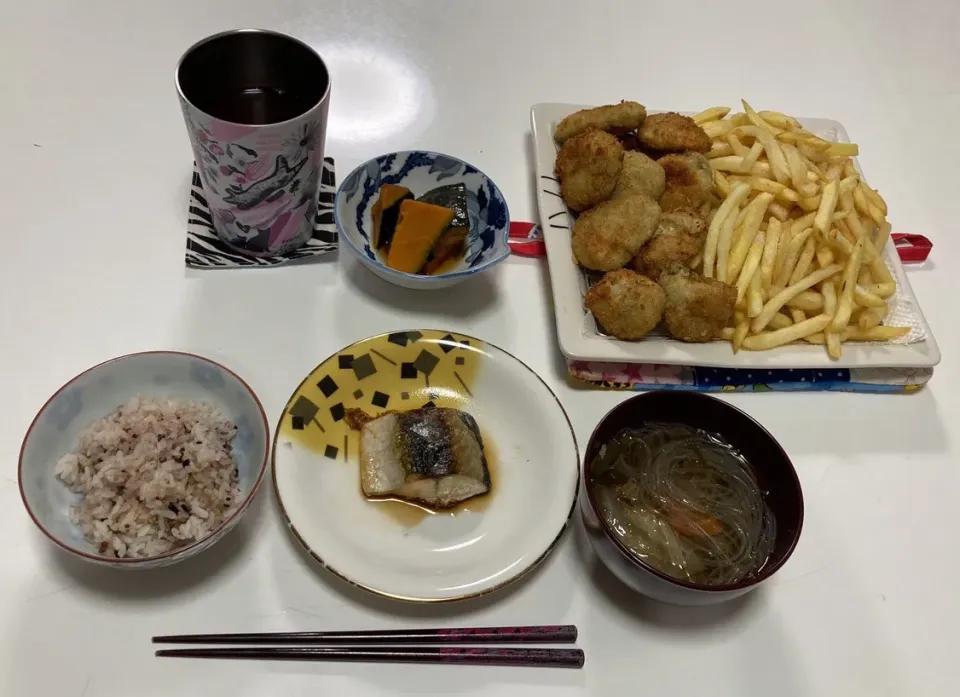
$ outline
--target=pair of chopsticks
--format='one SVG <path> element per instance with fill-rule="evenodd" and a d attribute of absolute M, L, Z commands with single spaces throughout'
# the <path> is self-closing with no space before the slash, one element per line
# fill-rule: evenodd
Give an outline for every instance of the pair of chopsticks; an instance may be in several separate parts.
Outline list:
<path fill-rule="evenodd" d="M 172 635 L 152 637 L 155 644 L 199 644 L 222 645 L 216 648 L 185 648 L 156 650 L 156 656 L 163 657 L 319 661 L 373 662 L 579 668 L 584 665 L 584 652 L 579 649 L 488 647 L 462 646 L 480 644 L 526 644 L 575 643 L 578 633 L 574 625 L 540 625 L 536 626 L 424 629 L 404 630 Z"/>

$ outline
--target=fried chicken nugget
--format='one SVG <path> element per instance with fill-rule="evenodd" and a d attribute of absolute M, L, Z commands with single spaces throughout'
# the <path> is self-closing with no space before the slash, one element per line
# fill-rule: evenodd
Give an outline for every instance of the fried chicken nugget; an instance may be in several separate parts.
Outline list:
<path fill-rule="evenodd" d="M 660 216 L 660 209 L 655 200 L 641 194 L 627 194 L 619 198 L 606 201 L 580 215 L 574 223 L 571 242 L 575 258 L 581 266 L 594 271 L 611 271 L 625 267 L 653 234 Z"/>
<path fill-rule="evenodd" d="M 643 276 L 626 268 L 606 273 L 600 281 L 589 289 L 585 297 L 585 307 L 591 312 L 606 332 L 620 339 L 629 340 L 640 339 L 652 330 L 661 320 L 665 303 L 665 295 L 663 289 L 654 282 Z"/>
<path fill-rule="evenodd" d="M 629 151 L 624 154 L 621 170 L 611 197 L 615 198 L 629 192 L 641 193 L 655 200 L 659 199 L 664 192 L 665 182 L 665 174 L 663 168 L 656 162 L 642 153 Z"/>
<path fill-rule="evenodd" d="M 633 269 L 655 281 L 666 268 L 675 263 L 686 264 L 703 250 L 708 228 L 706 220 L 695 212 L 688 210 L 678 210 L 661 214 L 658 225 L 653 237 L 647 242 L 630 264 Z"/>
<path fill-rule="evenodd" d="M 573 137 L 592 129 L 602 130 L 618 134 L 628 132 L 639 128 L 643 123 L 646 117 L 646 110 L 643 105 L 633 101 L 623 100 L 619 104 L 602 106 L 578 111 L 561 120 L 556 129 L 554 136 L 556 143 L 561 144 Z"/>
<path fill-rule="evenodd" d="M 697 210 L 712 198 L 713 184 L 713 173 L 708 159 L 701 154 L 692 152 L 672 154 L 661 157 L 657 162 L 663 168 L 665 175 L 665 188 L 660 200 L 661 210 L 670 211 L 685 208 Z"/>
<path fill-rule="evenodd" d="M 663 152 L 676 152 L 691 151 L 705 153 L 711 149 L 712 141 L 705 131 L 689 117 L 671 112 L 650 115 L 644 122 L 638 133 L 641 143 L 648 148 Z"/>
<path fill-rule="evenodd" d="M 722 337 L 723 330 L 733 319 L 738 289 L 715 279 L 704 277 L 681 264 L 673 264 L 660 277 L 659 282 L 665 293 L 664 321 L 668 331 L 674 338 L 688 342 L 705 342 Z"/>
<path fill-rule="evenodd" d="M 603 131 L 591 130 L 568 140 L 558 152 L 555 169 L 560 181 L 560 188 L 563 199 L 570 208 L 577 211 L 585 210 L 608 198 L 612 193 L 621 169 L 624 152 L 623 147 L 615 137 Z"/>

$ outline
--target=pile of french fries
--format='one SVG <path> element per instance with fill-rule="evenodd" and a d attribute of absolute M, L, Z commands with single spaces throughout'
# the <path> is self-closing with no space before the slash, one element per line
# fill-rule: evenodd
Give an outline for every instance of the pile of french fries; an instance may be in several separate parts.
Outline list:
<path fill-rule="evenodd" d="M 722 202 L 711 214 L 705 249 L 692 264 L 704 274 L 737 287 L 735 325 L 724 330 L 735 350 L 766 350 L 797 341 L 825 345 L 830 358 L 840 358 L 844 341 L 887 341 L 910 332 L 910 328 L 882 325 L 897 286 L 883 259 L 890 233 L 885 200 L 862 180 L 851 159 L 859 154 L 855 144 L 829 142 L 804 129 L 795 118 L 773 111 L 756 111 L 743 100 L 744 113 L 731 114 L 727 107 L 712 107 L 692 117 L 714 141 L 707 156 L 712 164 L 715 192 Z"/>

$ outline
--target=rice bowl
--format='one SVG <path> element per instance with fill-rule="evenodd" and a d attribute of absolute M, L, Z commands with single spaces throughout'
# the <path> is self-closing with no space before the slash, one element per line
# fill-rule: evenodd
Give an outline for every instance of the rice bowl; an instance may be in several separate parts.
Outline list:
<path fill-rule="evenodd" d="M 35 525 L 57 546 L 88 561 L 119 568 L 154 568 L 180 561 L 208 548 L 235 526 L 252 501 L 265 473 L 270 434 L 263 408 L 253 391 L 239 376 L 217 363 L 186 353 L 159 351 L 122 356 L 90 368 L 63 386 L 42 407 L 27 431 L 20 453 L 18 474 L 21 498 Z"/>

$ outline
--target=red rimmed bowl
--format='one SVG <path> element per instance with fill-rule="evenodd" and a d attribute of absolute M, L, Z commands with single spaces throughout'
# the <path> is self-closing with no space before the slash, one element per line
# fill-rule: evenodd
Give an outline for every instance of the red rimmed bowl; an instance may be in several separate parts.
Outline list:
<path fill-rule="evenodd" d="M 780 569 L 791 555 L 799 539 L 803 521 L 803 498 L 799 480 L 787 454 L 767 430 L 747 414 L 721 400 L 696 392 L 665 391 L 643 393 L 626 400 L 609 412 L 594 430 L 586 449 L 580 499 L 581 511 L 589 539 L 600 560 L 625 584 L 645 595 L 661 602 L 688 606 L 716 604 L 738 597 L 756 588 Z M 738 583 L 723 585 L 703 585 L 677 579 L 658 570 L 633 554 L 605 524 L 597 503 L 590 473 L 590 468 L 601 448 L 623 430 L 638 428 L 649 422 L 677 422 L 717 434 L 741 452 L 751 464 L 777 522 L 776 542 L 769 560 L 759 573 Z"/>
<path fill-rule="evenodd" d="M 155 351 L 122 356 L 97 365 L 81 373 L 57 391 L 43 406 L 26 433 L 19 456 L 18 475 L 22 500 L 34 523 L 58 547 L 85 560 L 117 568 L 138 569 L 157 568 L 181 561 L 209 548 L 235 526 L 253 499 L 265 473 L 269 446 L 269 429 L 262 405 L 252 389 L 237 375 L 222 365 L 196 355 L 169 351 Z M 56 465 L 63 455 L 75 449 L 80 431 L 136 396 L 177 399 L 183 401 L 211 403 L 238 428 L 233 444 L 233 455 L 239 478 L 239 502 L 219 525 L 200 538 L 170 551 L 150 557 L 117 558 L 101 554 L 96 546 L 85 538 L 79 526 L 70 521 L 70 508 L 78 499 L 55 475 Z"/>

